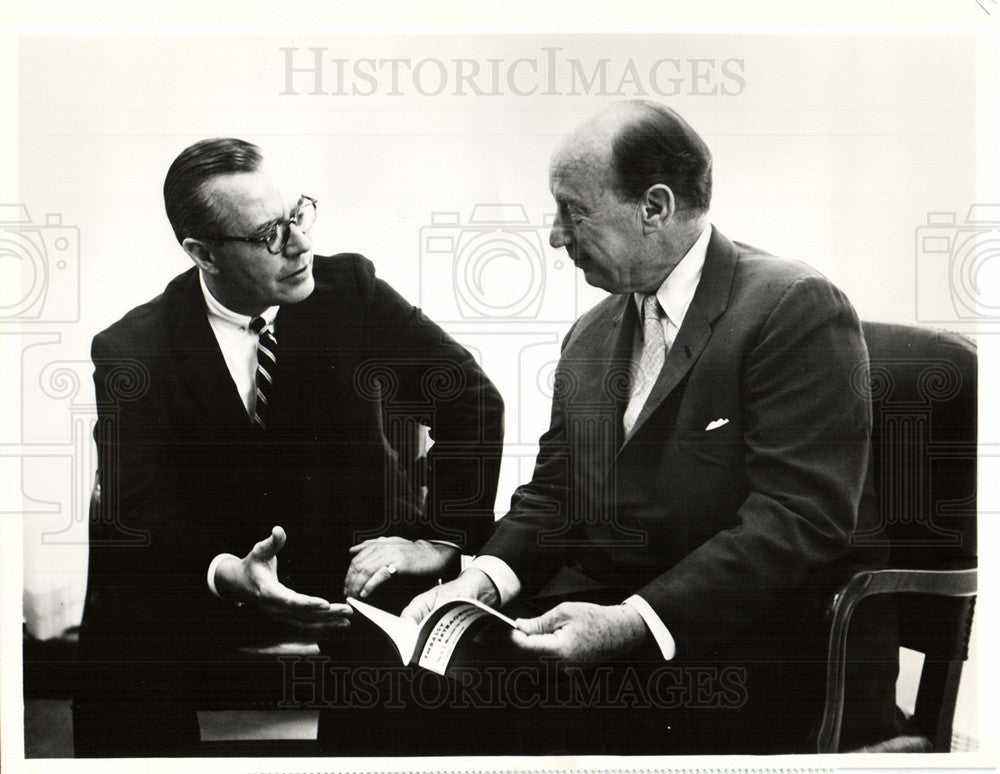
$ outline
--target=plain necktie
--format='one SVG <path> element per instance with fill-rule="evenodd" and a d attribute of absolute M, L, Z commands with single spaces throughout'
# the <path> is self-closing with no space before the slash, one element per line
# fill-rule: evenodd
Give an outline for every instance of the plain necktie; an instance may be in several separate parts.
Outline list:
<path fill-rule="evenodd" d="M 276 372 L 277 341 L 274 332 L 273 326 L 268 324 L 262 317 L 255 317 L 250 324 L 250 329 L 258 335 L 257 348 L 257 361 L 255 394 L 256 398 L 252 423 L 261 430 L 266 429 L 273 411 L 272 402 L 274 394 L 274 379 Z"/>
<path fill-rule="evenodd" d="M 623 425 L 626 437 L 630 434 L 657 379 L 665 361 L 666 345 L 662 322 L 662 311 L 655 294 L 648 294 L 643 301 L 643 340 L 642 349 L 631 384 L 629 401 L 623 416 Z"/>

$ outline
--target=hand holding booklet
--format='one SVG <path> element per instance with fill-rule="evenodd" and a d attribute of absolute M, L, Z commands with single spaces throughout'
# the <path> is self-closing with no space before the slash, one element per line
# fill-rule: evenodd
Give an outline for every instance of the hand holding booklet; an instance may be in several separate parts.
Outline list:
<path fill-rule="evenodd" d="M 456 599 L 443 602 L 433 608 L 423 621 L 419 624 L 392 614 L 356 599 L 348 598 L 347 603 L 386 633 L 398 652 L 404 665 L 416 662 L 419 666 L 444 676 L 456 648 L 463 637 L 475 623 L 489 617 L 502 621 L 512 628 L 516 628 L 515 620 L 475 600 L 469 599 Z"/>

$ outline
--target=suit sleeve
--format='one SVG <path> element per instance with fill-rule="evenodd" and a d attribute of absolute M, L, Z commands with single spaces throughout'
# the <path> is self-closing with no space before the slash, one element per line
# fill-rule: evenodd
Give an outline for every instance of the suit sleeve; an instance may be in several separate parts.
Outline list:
<path fill-rule="evenodd" d="M 749 493 L 738 510 L 738 525 L 713 536 L 638 592 L 653 607 L 676 640 L 679 656 L 715 652 L 719 646 L 745 638 L 774 608 L 791 605 L 806 608 L 833 584 L 848 551 L 868 464 L 871 417 L 869 400 L 856 385 L 866 383 L 867 354 L 856 313 L 841 292 L 819 276 L 797 280 L 784 292 L 745 357 L 742 373 L 746 424 L 744 466 Z"/>
<path fill-rule="evenodd" d="M 557 369 L 549 428 L 539 439 L 539 449 L 531 481 L 517 488 L 512 497 L 509 511 L 497 524 L 496 532 L 482 550 L 483 554 L 498 557 L 513 570 L 521 584 L 520 593 L 528 597 L 538 591 L 566 560 L 571 536 L 565 530 L 571 530 L 576 521 L 569 512 L 569 476 L 571 463 L 564 410 L 565 400 L 562 393 L 567 381 Z M 564 338 L 562 350 L 572 338 L 575 325 Z M 546 540 L 545 535 L 558 536 L 558 540 Z"/>
<path fill-rule="evenodd" d="M 366 366 L 380 370 L 390 385 L 382 409 L 387 436 L 397 432 L 394 423 L 416 420 L 429 428 L 433 442 L 426 457 L 425 480 L 428 491 L 423 521 L 416 535 L 455 543 L 466 553 L 476 553 L 493 531 L 495 502 L 504 431 L 503 398 L 469 352 L 386 283 L 375 277 L 370 262 L 362 263 L 359 277 L 368 300 L 369 324 L 375 326 L 385 344 L 376 359 Z"/>

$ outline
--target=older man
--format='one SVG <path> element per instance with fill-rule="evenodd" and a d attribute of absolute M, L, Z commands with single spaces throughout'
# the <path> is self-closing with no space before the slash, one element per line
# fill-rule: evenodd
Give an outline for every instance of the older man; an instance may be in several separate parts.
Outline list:
<path fill-rule="evenodd" d="M 409 599 L 408 585 L 430 583 L 457 566 L 459 551 L 474 553 L 491 531 L 502 434 L 502 399 L 469 353 L 376 276 L 372 263 L 359 255 L 314 256 L 309 234 L 318 210 L 315 199 L 283 190 L 258 147 L 237 139 L 212 139 L 191 145 L 172 163 L 163 188 L 167 214 L 177 239 L 194 266 L 170 282 L 163 293 L 96 336 L 92 345 L 99 419 L 96 433 L 103 512 L 92 528 L 89 586 L 81 636 L 82 655 L 120 682 L 80 694 L 76 736 L 84 754 L 177 752 L 177 741 L 197 739 L 192 714 L 156 713 L 157 699 L 171 696 L 170 664 L 189 664 L 285 626 L 325 639 L 327 651 L 345 659 L 359 656 L 343 595 L 374 596 L 384 604 Z M 417 481 L 401 456 L 417 423 L 430 427 L 434 443 L 427 457 L 426 481 Z"/>
<path fill-rule="evenodd" d="M 686 751 L 804 751 L 822 703 L 824 604 L 854 566 L 875 563 L 879 558 L 851 546 L 854 530 L 873 527 L 875 515 L 863 498 L 869 454 L 870 405 L 855 385 L 868 360 L 857 316 L 842 292 L 805 264 L 779 259 L 728 239 L 709 223 L 712 157 L 704 141 L 674 110 L 638 101 L 615 105 L 570 134 L 553 156 L 549 184 L 558 209 L 550 242 L 565 249 L 588 282 L 613 294 L 579 319 L 566 336 L 555 383 L 550 429 L 542 437 L 533 479 L 515 492 L 510 509 L 474 563 L 454 581 L 416 597 L 403 613 L 418 620 L 437 599 L 472 596 L 494 606 L 528 599 L 539 614 L 521 619 L 512 643 L 521 656 L 546 656 L 574 664 L 611 664 L 649 652 L 676 671 L 685 694 L 670 714 L 619 712 L 609 720 L 625 729 L 624 737 L 592 729 L 570 746 L 570 752 Z M 865 677 L 869 704 L 858 714 L 866 727 L 851 729 L 848 745 L 894 728 L 892 640 L 876 631 L 865 643 L 874 666 Z M 699 701 L 699 681 L 685 680 L 683 669 L 710 669 L 702 687 L 712 701 Z M 576 712 L 565 725 L 586 725 L 586 714 Z M 718 680 L 726 668 L 733 682 L 720 691 Z"/>

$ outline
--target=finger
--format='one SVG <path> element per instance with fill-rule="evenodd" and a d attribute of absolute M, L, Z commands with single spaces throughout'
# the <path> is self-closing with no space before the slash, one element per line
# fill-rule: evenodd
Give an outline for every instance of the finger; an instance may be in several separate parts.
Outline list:
<path fill-rule="evenodd" d="M 411 541 L 398 537 L 378 537 L 380 538 L 368 539 L 349 548 L 349 552 L 355 553 L 366 548 L 389 544 L 409 543 Z"/>
<path fill-rule="evenodd" d="M 511 641 L 515 646 L 523 651 L 540 655 L 562 656 L 562 641 L 558 634 L 551 633 L 528 634 L 514 629 L 511 633 Z"/>
<path fill-rule="evenodd" d="M 262 606 L 266 605 L 293 610 L 314 610 L 329 611 L 333 607 L 330 602 L 323 598 L 316 596 L 301 594 L 276 581 L 272 584 L 262 586 L 260 601 Z"/>
<path fill-rule="evenodd" d="M 377 539 L 369 539 L 350 547 L 349 550 L 350 553 L 355 553 L 378 546 L 384 539 L 381 538 Z"/>
<path fill-rule="evenodd" d="M 549 623 L 545 615 L 529 619 L 518 618 L 515 622 L 517 626 L 517 631 L 528 636 L 536 636 L 551 633 L 553 630 Z"/>
<path fill-rule="evenodd" d="M 257 543 L 252 549 L 251 554 L 261 561 L 266 562 L 274 558 L 285 544 L 287 539 L 286 535 L 282 527 L 278 526 L 274 526 L 269 537 Z"/>
<path fill-rule="evenodd" d="M 403 610 L 399 617 L 408 619 L 418 624 L 422 621 L 433 608 L 437 597 L 437 586 L 433 589 L 423 593 L 414 598 Z"/>
<path fill-rule="evenodd" d="M 374 562 L 365 554 L 360 554 L 352 562 L 345 577 L 344 590 L 345 596 L 357 596 L 367 581 L 382 567 L 388 562 Z"/>
<path fill-rule="evenodd" d="M 296 615 L 283 610 L 272 610 L 264 609 L 265 614 L 273 620 L 301 629 L 317 631 L 347 628 L 352 624 L 347 617 L 340 616 L 313 617 L 302 615 Z"/>
<path fill-rule="evenodd" d="M 390 575 L 403 568 L 397 552 L 378 547 L 364 551 L 356 556 L 349 567 L 345 583 L 344 593 L 348 596 L 357 596 L 366 583 L 378 576 L 377 583 L 385 581 L 385 569 L 390 566 L 396 569 Z"/>
<path fill-rule="evenodd" d="M 395 573 L 395 566 L 390 564 L 380 568 L 370 576 L 360 591 L 360 597 L 365 598 L 381 585 L 392 578 Z"/>
<path fill-rule="evenodd" d="M 292 620 L 287 622 L 298 629 L 314 633 L 326 632 L 348 628 L 352 625 L 349 620 L 342 618 L 337 618 L 326 621 L 313 622 L 311 621 L 300 621 Z"/>
<path fill-rule="evenodd" d="M 572 620 L 575 603 L 561 603 L 537 617 L 529 619 L 518 618 L 516 622 L 519 629 L 529 635 L 551 633 L 556 631 L 568 622 Z"/>
<path fill-rule="evenodd" d="M 269 599 L 261 603 L 261 607 L 267 612 L 275 616 L 295 618 L 304 621 L 321 621 L 339 617 L 346 618 L 354 612 L 342 605 L 331 605 L 325 602 L 324 606 L 310 605 L 303 605 L 285 600 Z"/>

